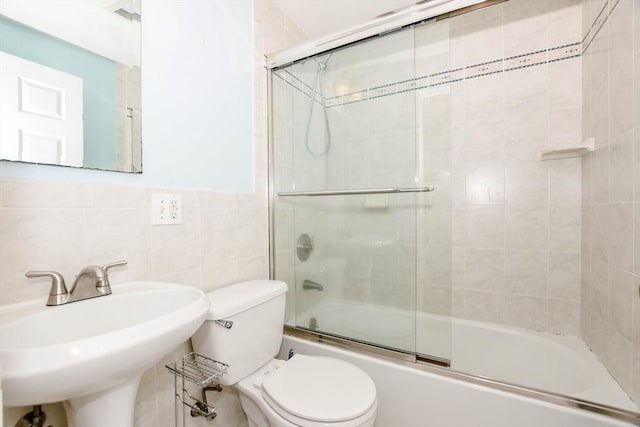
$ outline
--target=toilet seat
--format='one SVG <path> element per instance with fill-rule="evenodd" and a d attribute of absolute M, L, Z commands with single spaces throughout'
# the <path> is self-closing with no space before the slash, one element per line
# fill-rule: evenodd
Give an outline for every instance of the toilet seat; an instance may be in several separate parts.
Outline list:
<path fill-rule="evenodd" d="M 361 425 L 363 420 L 375 415 L 377 405 L 375 385 L 366 373 L 356 366 L 338 359 L 297 354 L 264 377 L 262 383 L 263 397 L 271 408 L 286 420 L 300 426 L 334 425 L 339 426 Z"/>

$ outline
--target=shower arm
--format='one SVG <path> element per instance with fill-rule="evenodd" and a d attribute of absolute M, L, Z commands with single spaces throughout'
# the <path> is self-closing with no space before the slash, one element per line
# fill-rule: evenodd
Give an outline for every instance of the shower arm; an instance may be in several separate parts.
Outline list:
<path fill-rule="evenodd" d="M 356 195 L 379 194 L 402 193 L 411 193 L 430 192 L 434 191 L 434 186 L 425 186 L 427 187 L 409 188 L 384 188 L 362 189 L 340 190 L 330 190 L 308 191 L 280 192 L 277 193 L 278 196 L 324 196 L 347 195 Z"/>

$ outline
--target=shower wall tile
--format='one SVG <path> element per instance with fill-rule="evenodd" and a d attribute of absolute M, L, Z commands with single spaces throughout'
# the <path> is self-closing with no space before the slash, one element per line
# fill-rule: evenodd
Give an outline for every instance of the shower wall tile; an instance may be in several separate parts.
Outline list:
<path fill-rule="evenodd" d="M 640 380 L 640 370 L 634 358 L 640 347 L 638 290 L 640 263 L 638 255 L 640 244 L 639 205 L 633 202 L 639 195 L 640 158 L 638 154 L 638 131 L 640 123 L 637 95 L 640 72 L 636 53 L 640 47 L 640 17 L 635 12 L 638 8 L 637 2 L 623 1 L 606 4 L 605 0 L 592 0 L 585 3 L 583 10 L 583 31 L 586 35 L 599 12 L 604 9 L 600 20 L 602 26 L 583 53 L 583 138 L 594 137 L 596 150 L 592 154 L 582 159 L 583 181 L 589 183 L 588 188 L 583 188 L 581 237 L 583 250 L 581 256 L 582 334 L 586 342 L 624 389 L 636 402 L 640 401 L 640 391 L 636 385 Z"/>
<path fill-rule="evenodd" d="M 515 295 L 508 295 L 506 300 L 505 317 L 505 323 L 518 327 L 534 330 L 542 331 L 547 329 L 547 299 L 545 298 Z"/>
<path fill-rule="evenodd" d="M 577 146 L 582 142 L 581 135 L 581 108 L 577 107 L 573 108 L 567 108 L 551 111 L 549 121 L 549 147 L 556 147 Z"/>
<path fill-rule="evenodd" d="M 484 291 L 464 290 L 464 304 L 460 313 L 455 315 L 465 318 L 486 322 L 496 323 L 500 324 L 504 323 L 504 313 L 506 302 L 506 298 L 505 294 Z"/>
<path fill-rule="evenodd" d="M 556 332 L 557 333 L 578 336 L 580 335 L 580 322 L 581 304 L 579 300 L 571 300 L 548 298 L 548 329 Z"/>
<path fill-rule="evenodd" d="M 625 338 L 615 329 L 609 328 L 606 344 L 606 354 L 604 361 L 611 373 L 624 390 L 631 390 L 633 347 L 630 341 Z"/>
<path fill-rule="evenodd" d="M 465 117 L 467 121 L 497 118 L 504 117 L 505 98 L 505 94 L 503 82 L 500 74 L 493 74 L 495 75 L 486 76 L 481 79 L 472 79 L 464 81 L 466 96 L 466 106 Z M 495 58 L 501 56 L 492 56 Z"/>
<path fill-rule="evenodd" d="M 633 301 L 637 296 L 637 290 L 634 284 L 635 280 L 631 273 L 612 267 L 610 270 L 610 283 L 611 297 L 609 307 L 610 312 L 609 315 L 610 327 L 615 330 L 628 340 L 633 340 Z"/>
<path fill-rule="evenodd" d="M 483 9 L 475 12 L 462 15 L 462 36 L 464 40 L 464 60 L 466 64 L 481 64 L 496 58 L 500 58 L 504 56 L 504 38 L 502 32 L 503 28 L 502 11 L 502 5 L 496 5 L 496 7 L 491 9 Z"/>
<path fill-rule="evenodd" d="M 634 226 L 633 243 L 634 263 L 634 267 L 633 271 L 636 275 L 640 275 L 640 204 L 637 202 L 633 204 L 634 214 Z"/>
<path fill-rule="evenodd" d="M 579 158 L 540 162 L 540 152 L 547 147 L 581 143 L 582 137 L 582 58 L 578 57 L 488 75 L 443 85 L 447 92 L 441 99 L 447 99 L 436 114 L 429 114 L 428 88 L 416 91 L 418 124 L 423 153 L 433 156 L 429 129 L 443 124 L 451 128 L 439 142 L 451 145 L 443 154 L 450 161 L 424 162 L 429 168 L 445 172 L 450 191 L 451 220 L 445 220 L 446 214 L 435 218 L 431 211 L 440 201 L 431 200 L 427 215 L 420 218 L 428 224 L 424 230 L 438 229 L 439 241 L 450 231 L 452 304 L 455 316 L 563 334 L 578 334 L 581 328 L 580 305 L 580 254 L 583 244 L 581 231 L 583 190 L 582 175 L 583 165 Z M 416 28 L 416 52 L 425 54 L 418 60 L 424 70 L 433 51 L 450 49 L 449 58 L 464 67 L 468 77 L 485 67 L 489 70 L 497 67 L 495 63 L 472 67 L 484 62 L 574 43 L 582 39 L 581 0 L 569 0 L 538 2 L 513 0 L 449 19 L 450 44 L 438 42 L 421 32 L 426 26 Z M 432 277 L 426 274 L 419 282 L 428 287 Z M 428 231 L 418 242 L 426 245 L 431 238 Z M 602 106 L 600 114 L 609 111 Z M 608 181 L 604 196 L 608 197 Z"/>
<path fill-rule="evenodd" d="M 626 271 L 633 271 L 633 203 L 612 203 L 608 205 L 609 207 L 609 221 L 610 221 L 608 237 L 609 241 L 609 261 L 611 265 L 618 267 Z"/>
<path fill-rule="evenodd" d="M 611 135 L 612 143 L 610 147 L 610 164 L 609 197 L 611 202 L 624 202 L 633 201 L 634 193 L 634 154 L 633 133 L 631 129 L 619 135 Z M 631 109 L 631 103 L 627 108 Z"/>
<path fill-rule="evenodd" d="M 553 205 L 571 205 L 580 206 L 582 195 L 581 174 L 582 170 L 581 165 L 581 160 L 577 158 L 572 159 L 563 159 L 552 162 L 549 166 L 550 203 Z"/>
<path fill-rule="evenodd" d="M 507 205 L 505 208 L 505 249 L 531 250 L 547 250 L 548 246 L 549 222 L 547 205 Z"/>
<path fill-rule="evenodd" d="M 466 166 L 470 164 L 477 166 L 479 162 L 498 161 L 505 159 L 504 119 L 500 117 L 491 117 L 480 120 L 468 120 L 458 125 L 460 129 L 454 129 L 453 140 L 453 150 L 459 149 L 460 159 L 463 162 L 461 166 Z"/>
<path fill-rule="evenodd" d="M 547 204 L 549 199 L 548 166 L 547 162 L 538 161 L 513 162 L 506 166 L 505 175 L 505 199 L 507 204 L 536 204 L 540 205 Z"/>
<path fill-rule="evenodd" d="M 546 297 L 547 293 L 548 275 L 548 256 L 546 252 L 522 251 L 506 251 L 505 266 L 506 289 L 507 293 L 512 294 L 526 296 Z"/>
<path fill-rule="evenodd" d="M 610 297 L 609 274 L 609 265 L 604 262 L 595 260 L 593 263 L 591 272 L 591 276 L 593 297 L 592 316 L 596 316 L 608 324 L 610 311 L 609 310 Z"/>
<path fill-rule="evenodd" d="M 632 382 L 631 395 L 636 396 L 640 395 L 640 375 L 637 374 L 640 373 L 640 348 L 635 344 L 633 351 L 633 357 L 632 376 L 631 380 Z"/>
<path fill-rule="evenodd" d="M 548 41 L 551 46 L 560 46 L 566 43 L 566 40 L 582 40 L 582 0 L 549 0 L 546 2 L 548 7 L 547 14 L 547 23 L 549 30 Z"/>
<path fill-rule="evenodd" d="M 581 209 L 579 205 L 571 206 L 555 206 L 551 205 L 549 215 L 549 250 L 557 252 L 568 252 L 579 253 L 580 249 L 580 233 Z"/>
<path fill-rule="evenodd" d="M 574 79 L 576 75 L 581 75 L 582 66 L 581 61 L 559 61 L 548 64 L 549 71 L 548 78 L 548 92 L 549 90 L 548 105 L 550 111 L 556 111 L 566 109 L 574 109 L 581 106 L 581 97 L 582 83 L 581 79 Z"/>
<path fill-rule="evenodd" d="M 504 177 L 504 162 L 501 160 L 491 160 L 489 161 L 471 161 L 467 164 L 465 180 L 465 184 L 466 201 L 468 205 L 481 205 L 500 204 L 504 203 L 504 198 L 505 192 L 504 188 L 505 184 Z"/>
<path fill-rule="evenodd" d="M 556 253 L 552 252 L 549 255 L 549 277 L 548 296 L 554 298 L 561 298 L 579 301 L 580 293 L 580 258 L 579 254 Z"/>
<path fill-rule="evenodd" d="M 546 17 L 546 6 L 545 2 L 516 2 L 512 4 L 503 5 L 504 25 L 504 53 L 506 57 L 518 55 L 524 52 L 533 52 L 548 48 Z"/>
<path fill-rule="evenodd" d="M 504 251 L 499 250 L 479 249 L 467 249 L 466 253 L 465 270 L 465 281 L 464 286 L 469 289 L 490 291 L 504 293 L 505 291 L 504 264 Z"/>
<path fill-rule="evenodd" d="M 505 233 L 504 228 L 505 219 L 504 218 L 504 206 L 471 206 L 466 209 L 466 244 L 471 247 L 480 248 L 498 248 L 503 246 Z"/>

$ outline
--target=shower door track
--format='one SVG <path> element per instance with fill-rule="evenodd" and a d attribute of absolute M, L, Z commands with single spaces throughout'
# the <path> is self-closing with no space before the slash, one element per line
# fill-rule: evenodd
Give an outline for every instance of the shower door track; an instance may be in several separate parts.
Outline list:
<path fill-rule="evenodd" d="M 640 413 L 631 411 L 548 391 L 523 386 L 454 370 L 450 366 L 447 359 L 442 359 L 421 355 L 405 353 L 369 344 L 314 331 L 304 328 L 285 325 L 284 330 L 285 335 L 323 344 L 381 359 L 411 368 L 457 380 L 530 398 L 573 409 L 580 409 L 610 417 L 625 422 L 640 426 Z M 438 359 L 447 362 L 439 363 Z"/>
<path fill-rule="evenodd" d="M 442 19 L 454 16 L 503 2 L 508 0 L 425 0 L 389 13 L 381 15 L 365 23 L 338 33 L 306 42 L 298 46 L 274 52 L 268 53 L 265 58 L 266 69 L 273 69 L 285 66 L 300 60 L 331 50 L 360 42 L 373 37 L 384 35 L 414 24 L 432 19 Z"/>
<path fill-rule="evenodd" d="M 330 344 L 336 346 L 349 350 L 356 350 L 394 360 L 398 360 L 414 364 L 429 364 L 446 368 L 450 367 L 450 360 L 446 358 L 435 356 L 408 352 L 373 344 L 366 342 L 318 331 L 300 327 L 285 325 L 284 330 L 286 334 L 313 341 Z"/>

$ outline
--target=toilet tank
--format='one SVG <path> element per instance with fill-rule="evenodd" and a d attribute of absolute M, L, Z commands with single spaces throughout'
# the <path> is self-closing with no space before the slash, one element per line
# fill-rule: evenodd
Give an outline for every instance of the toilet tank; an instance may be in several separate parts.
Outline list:
<path fill-rule="evenodd" d="M 285 295 L 288 287 L 284 282 L 265 280 L 253 280 L 239 283 L 207 293 L 210 303 L 210 309 L 203 324 L 192 337 L 194 352 L 229 365 L 229 371 L 217 381 L 224 385 L 233 385 L 264 365 L 278 353 L 282 340 L 285 309 Z M 232 321 L 234 323 L 229 329 L 215 321 Z"/>

